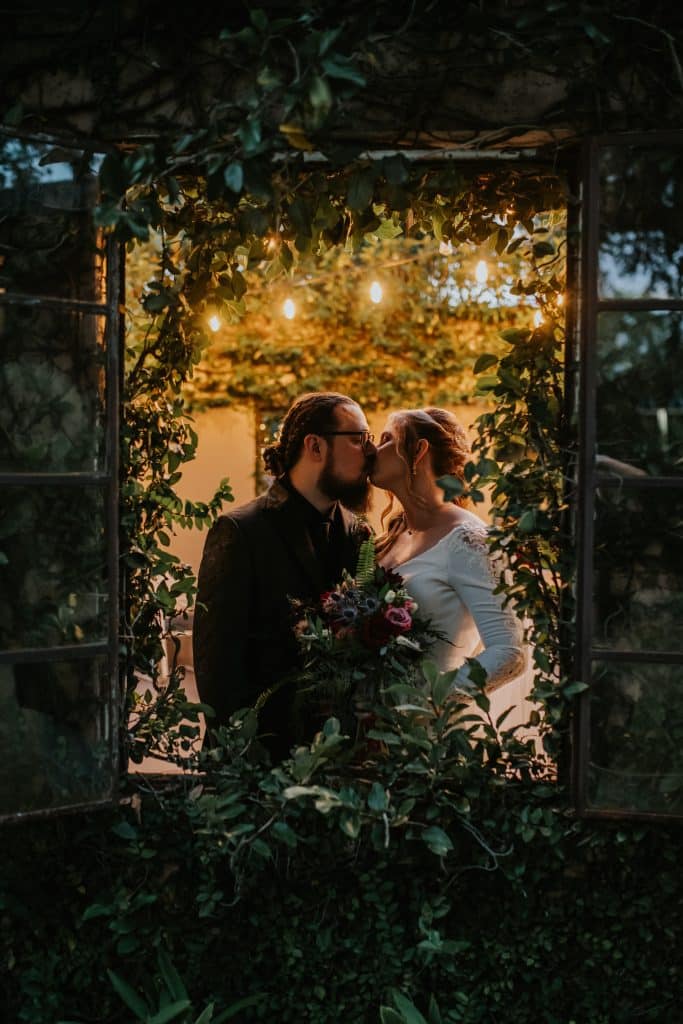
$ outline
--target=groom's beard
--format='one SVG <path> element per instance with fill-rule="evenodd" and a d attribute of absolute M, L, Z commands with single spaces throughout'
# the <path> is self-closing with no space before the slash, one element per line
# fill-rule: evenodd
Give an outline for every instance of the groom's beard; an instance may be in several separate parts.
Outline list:
<path fill-rule="evenodd" d="M 365 469 L 363 476 L 354 481 L 341 480 L 334 470 L 332 453 L 328 451 L 327 459 L 322 469 L 318 482 L 318 486 L 321 492 L 329 498 L 340 502 L 344 507 L 358 514 L 365 514 L 369 510 L 371 494 L 371 485 Z"/>

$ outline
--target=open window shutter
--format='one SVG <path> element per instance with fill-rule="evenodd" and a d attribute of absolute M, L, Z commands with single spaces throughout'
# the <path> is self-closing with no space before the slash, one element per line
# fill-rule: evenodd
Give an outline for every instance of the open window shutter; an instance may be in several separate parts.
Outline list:
<path fill-rule="evenodd" d="M 103 239 L 94 226 L 92 214 L 97 198 L 97 155 L 38 141 L 0 136 L 0 750 L 0 818 L 14 818 L 106 803 L 113 797 L 117 765 L 117 633 L 118 629 L 117 458 L 120 263 L 117 245 Z"/>
<path fill-rule="evenodd" d="M 580 330 L 580 458 L 578 516 L 579 564 L 578 674 L 590 686 L 581 698 L 575 737 L 574 777 L 579 811 L 590 816 L 649 816 L 683 817 L 683 133 L 598 137 L 587 146 L 582 187 L 582 274 Z"/>

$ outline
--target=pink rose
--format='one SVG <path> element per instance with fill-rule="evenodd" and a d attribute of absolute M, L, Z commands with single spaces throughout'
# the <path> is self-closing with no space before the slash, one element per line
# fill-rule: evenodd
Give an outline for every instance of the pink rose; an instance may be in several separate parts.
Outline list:
<path fill-rule="evenodd" d="M 386 620 L 396 629 L 401 632 L 406 632 L 412 627 L 412 617 L 406 607 L 388 607 L 384 613 Z"/>

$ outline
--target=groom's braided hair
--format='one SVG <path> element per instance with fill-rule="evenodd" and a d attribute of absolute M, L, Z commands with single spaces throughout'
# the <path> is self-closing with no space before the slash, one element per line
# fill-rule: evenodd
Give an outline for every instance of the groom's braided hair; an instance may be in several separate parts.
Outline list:
<path fill-rule="evenodd" d="M 275 477 L 280 477 L 289 471 L 296 463 L 302 453 L 304 437 L 309 434 L 321 434 L 336 427 L 335 410 L 341 404 L 356 405 L 350 397 L 334 392 L 314 392 L 300 396 L 290 407 L 282 423 L 277 441 L 263 450 L 263 458 L 267 471 Z"/>

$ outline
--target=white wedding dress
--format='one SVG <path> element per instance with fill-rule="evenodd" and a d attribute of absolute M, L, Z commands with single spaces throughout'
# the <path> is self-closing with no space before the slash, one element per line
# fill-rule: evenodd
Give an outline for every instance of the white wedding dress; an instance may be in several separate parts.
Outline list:
<path fill-rule="evenodd" d="M 521 623 L 512 609 L 503 607 L 503 595 L 494 593 L 497 583 L 486 538 L 486 526 L 474 517 L 454 528 L 431 547 L 394 568 L 404 579 L 406 589 L 418 604 L 418 615 L 431 620 L 434 628 L 449 639 L 437 641 L 430 655 L 441 671 L 460 669 L 453 683 L 455 689 L 470 689 L 469 668 L 465 663 L 466 658 L 475 656 L 487 673 L 486 690 L 496 689 L 523 673 L 526 660 Z"/>

